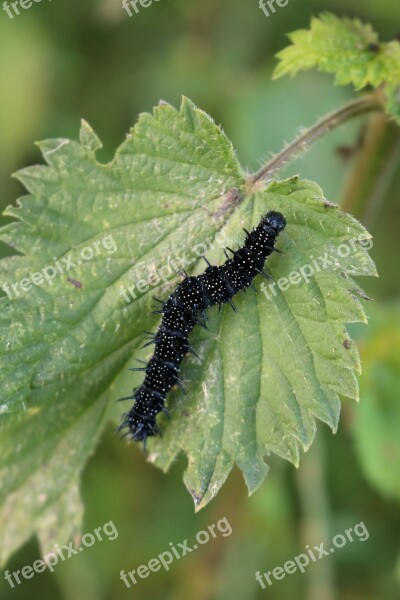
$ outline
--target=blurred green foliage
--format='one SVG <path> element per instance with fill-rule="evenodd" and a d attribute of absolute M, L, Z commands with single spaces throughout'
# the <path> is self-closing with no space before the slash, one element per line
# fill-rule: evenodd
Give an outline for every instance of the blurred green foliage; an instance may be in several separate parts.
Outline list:
<path fill-rule="evenodd" d="M 353 334 L 360 340 L 364 369 L 360 407 L 346 402 L 337 436 L 320 425 L 316 443 L 303 458 L 299 471 L 276 457 L 269 461 L 271 470 L 264 484 L 250 500 L 239 472 L 233 473 L 217 498 L 197 515 L 181 481 L 181 460 L 167 477 L 146 463 L 138 449 L 116 441 L 111 428 L 104 436 L 84 475 L 85 533 L 112 519 L 119 531 L 118 540 L 99 543 L 58 566 L 53 574 L 42 572 L 13 590 L 0 579 L 0 597 L 5 600 L 38 597 L 56 600 L 126 598 L 213 600 L 259 599 L 394 600 L 399 597 L 400 584 L 399 443 L 399 399 L 398 340 L 399 270 L 397 265 L 400 179 L 398 142 L 378 144 L 376 131 L 368 138 L 381 154 L 380 165 L 371 165 L 368 148 L 352 153 L 366 118 L 329 135 L 281 175 L 300 173 L 319 182 L 330 201 L 345 201 L 346 208 L 364 222 L 374 236 L 373 256 L 381 279 L 361 283 L 375 303 L 368 311 L 373 327 L 353 327 Z M 26 192 L 9 176 L 13 171 L 42 160 L 32 141 L 56 137 L 77 137 L 81 117 L 88 120 L 105 143 L 99 157 L 107 162 L 140 112 L 148 110 L 162 98 L 177 106 L 183 93 L 220 122 L 238 150 L 241 162 L 252 169 L 305 126 L 352 95 L 349 89 L 334 88 L 331 76 L 311 72 L 286 81 L 271 82 L 275 53 L 287 44 L 285 33 L 309 25 L 311 16 L 325 10 L 370 21 L 383 39 L 392 39 L 400 27 L 400 5 L 390 0 L 310 0 L 306 3 L 293 0 L 266 19 L 255 0 L 162 0 L 129 19 L 118 0 L 57 1 L 38 3 L 11 21 L 3 11 L 0 17 L 0 179 L 2 208 Z M 371 536 L 365 542 L 356 541 L 310 567 L 303 576 L 296 572 L 263 591 L 255 580 L 255 571 L 268 571 L 302 552 L 306 544 L 318 544 L 363 520 Z M 169 572 L 160 571 L 127 590 L 119 578 L 120 569 L 135 569 L 168 548 L 168 544 L 188 538 L 225 516 L 234 530 L 230 537 L 219 537 L 173 564 Z M 34 539 L 15 555 L 7 566 L 12 572 L 41 558 Z M 355 207 L 350 200 L 372 170 L 376 175 Z M 386 437 L 386 422 L 389 445 L 382 450 L 381 439 Z M 379 458 L 392 464 L 380 466 Z"/>

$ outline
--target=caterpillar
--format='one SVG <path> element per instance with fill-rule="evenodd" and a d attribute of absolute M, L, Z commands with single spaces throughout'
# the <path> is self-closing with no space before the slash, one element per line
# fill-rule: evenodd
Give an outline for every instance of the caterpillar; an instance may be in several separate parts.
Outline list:
<path fill-rule="evenodd" d="M 226 262 L 219 267 L 211 265 L 204 256 L 207 266 L 203 273 L 197 276 L 189 276 L 184 272 L 185 278 L 165 302 L 156 299 L 161 305 L 160 309 L 152 312 L 163 315 L 158 331 L 150 334 L 151 339 L 145 346 L 155 344 L 154 352 L 146 366 L 130 370 L 145 372 L 145 377 L 141 386 L 133 390 L 132 395 L 119 400 L 134 400 L 133 405 L 129 412 L 123 415 L 122 422 L 117 431 L 128 428 L 127 434 L 135 441 L 142 441 L 146 448 L 146 438 L 162 433 L 156 423 L 156 417 L 161 412 L 169 414 L 165 406 L 166 395 L 176 385 L 183 386 L 179 376 L 180 364 L 187 353 L 197 354 L 189 343 L 189 334 L 196 325 L 205 326 L 207 320 L 206 309 L 214 305 L 228 303 L 236 310 L 231 298 L 241 290 L 253 285 L 253 279 L 259 274 L 269 277 L 263 270 L 266 258 L 273 252 L 280 252 L 275 247 L 277 236 L 287 226 L 284 217 L 278 212 L 272 211 L 263 216 L 258 226 L 250 232 L 244 229 L 246 236 L 243 247 L 235 251 L 226 248 L 233 255 L 230 258 L 225 249 Z"/>

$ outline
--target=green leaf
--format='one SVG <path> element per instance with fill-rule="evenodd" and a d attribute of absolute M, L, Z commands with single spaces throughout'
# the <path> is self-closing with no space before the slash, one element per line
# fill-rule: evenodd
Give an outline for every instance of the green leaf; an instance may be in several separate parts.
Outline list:
<path fill-rule="evenodd" d="M 380 491 L 385 495 L 400 500 L 400 481 L 399 477 L 400 449 L 399 431 L 400 427 L 400 383 L 398 374 L 400 369 L 400 307 L 396 304 L 389 305 L 384 304 L 372 312 L 370 319 L 371 324 L 367 338 L 362 344 L 362 356 L 365 368 L 361 381 L 361 397 L 362 401 L 353 415 L 355 443 L 360 462 L 367 479 Z"/>
<path fill-rule="evenodd" d="M 358 19 L 340 18 L 326 12 L 318 18 L 312 18 L 310 30 L 303 29 L 295 31 L 288 35 L 293 44 L 279 52 L 277 56 L 280 61 L 273 76 L 278 78 L 284 75 L 296 75 L 299 71 L 317 68 L 323 72 L 334 73 L 336 84 L 341 85 L 353 84 L 356 89 L 360 90 L 370 85 L 377 89 L 382 85 L 387 86 L 387 109 L 399 122 L 400 100 L 395 91 L 400 85 L 400 42 L 396 40 L 387 43 L 379 42 L 377 35 L 370 25 L 361 23 Z"/>
<path fill-rule="evenodd" d="M 339 393 L 357 398 L 355 371 L 359 370 L 357 348 L 348 340 L 343 323 L 366 320 L 352 276 L 376 274 L 364 245 L 350 241 L 361 235 L 369 238 L 362 226 L 325 200 L 318 185 L 295 178 L 270 185 L 266 191 L 249 188 L 226 136 L 207 115 L 184 98 L 179 112 L 165 103 L 140 118 L 110 164 L 101 165 L 94 156 L 101 142 L 86 123 L 82 123 L 80 143 L 65 139 L 43 141 L 40 145 L 48 165 L 24 169 L 16 175 L 31 193 L 6 211 L 17 220 L 0 231 L 0 238 L 12 245 L 18 254 L 0 261 L 0 287 L 7 283 L 10 296 L 0 299 L 1 412 L 0 493 L 7 525 L 2 559 L 35 531 L 47 551 L 53 538 L 47 534 L 47 522 L 56 530 L 58 544 L 69 540 L 78 526 L 78 518 L 67 528 L 69 496 L 74 495 L 72 513 L 80 515 L 78 495 L 71 492 L 109 417 L 119 421 L 123 408 L 113 400 L 128 395 L 141 378 L 127 371 L 135 357 L 148 359 L 149 352 L 141 349 L 145 330 L 157 327 L 157 317 L 150 314 L 154 295 L 165 299 L 179 280 L 178 269 L 200 272 L 204 268 L 195 247 L 204 243 L 210 260 L 224 261 L 221 239 L 230 239 L 230 245 L 241 245 L 241 227 L 253 227 L 267 209 L 280 209 L 289 223 L 278 244 L 286 254 L 272 257 L 268 265 L 277 280 L 326 252 L 335 254 L 338 244 L 352 243 L 350 254 L 316 273 L 308 285 L 299 283 L 270 297 L 239 294 L 237 313 L 210 311 L 211 332 L 196 332 L 192 340 L 204 361 L 186 360 L 181 372 L 188 381 L 189 395 L 171 392 L 168 401 L 174 415 L 170 423 L 163 422 L 164 438 L 150 441 L 151 460 L 166 470 L 182 448 L 190 460 L 184 479 L 199 509 L 215 495 L 235 462 L 243 471 L 249 489 L 253 492 L 268 472 L 263 456 L 272 451 L 298 464 L 299 448 L 311 445 L 317 417 L 336 429 L 339 413 Z M 61 270 L 46 284 L 20 282 L 49 267 Z"/>

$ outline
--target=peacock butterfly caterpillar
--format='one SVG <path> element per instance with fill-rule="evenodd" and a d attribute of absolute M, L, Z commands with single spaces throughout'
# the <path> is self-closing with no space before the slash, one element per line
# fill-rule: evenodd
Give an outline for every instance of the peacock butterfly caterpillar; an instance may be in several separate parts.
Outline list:
<path fill-rule="evenodd" d="M 161 306 L 155 313 L 162 314 L 161 323 L 156 334 L 150 333 L 151 339 L 145 346 L 155 344 L 154 353 L 146 365 L 133 370 L 145 372 L 144 381 L 140 387 L 132 391 L 131 395 L 120 400 L 134 400 L 131 410 L 123 415 L 122 422 L 117 431 L 127 428 L 127 434 L 135 441 L 143 441 L 144 447 L 147 438 L 161 433 L 155 420 L 160 411 L 168 415 L 165 405 L 166 395 L 176 385 L 182 386 L 179 376 L 180 365 L 187 353 L 197 354 L 189 343 L 189 335 L 196 324 L 204 326 L 207 319 L 206 310 L 211 306 L 229 303 L 235 311 L 236 309 L 231 299 L 241 290 L 253 285 L 254 278 L 259 274 L 268 277 L 263 269 L 266 258 L 275 250 L 275 243 L 279 233 L 285 228 L 286 222 L 281 213 L 271 211 L 266 214 L 255 229 L 249 232 L 245 229 L 246 237 L 243 246 L 236 251 L 226 248 L 232 253 L 230 258 L 225 249 L 226 261 L 222 266 L 212 266 L 204 256 L 207 266 L 203 273 L 197 276 L 188 276 L 185 272 L 185 278 L 166 301 L 157 300 Z"/>

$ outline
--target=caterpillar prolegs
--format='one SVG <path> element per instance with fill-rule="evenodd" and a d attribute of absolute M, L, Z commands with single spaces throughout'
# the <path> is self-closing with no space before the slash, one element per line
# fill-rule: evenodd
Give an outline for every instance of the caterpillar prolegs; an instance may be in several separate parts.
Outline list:
<path fill-rule="evenodd" d="M 210 265 L 206 259 L 207 267 L 203 273 L 197 276 L 186 276 L 167 300 L 161 303 L 160 309 L 155 312 L 163 315 L 159 328 L 147 345 L 155 344 L 154 353 L 146 366 L 133 370 L 145 372 L 143 384 L 129 396 L 120 400 L 133 399 L 133 405 L 129 412 L 124 414 L 118 431 L 128 427 L 127 433 L 135 441 L 143 441 L 144 446 L 148 437 L 161 433 L 156 423 L 156 417 L 161 412 L 169 413 L 165 407 L 166 396 L 174 385 L 182 385 L 179 376 L 180 364 L 187 353 L 196 353 L 189 343 L 189 335 L 196 324 L 205 325 L 207 307 L 228 303 L 235 309 L 232 299 L 240 290 L 252 285 L 255 277 L 259 274 L 266 275 L 263 271 L 265 260 L 275 250 L 275 244 L 278 234 L 286 227 L 286 222 L 281 213 L 272 211 L 263 216 L 258 226 L 250 232 L 245 230 L 246 236 L 243 247 L 235 251 L 228 249 L 233 257 L 229 257 L 225 250 L 227 261 L 219 267 Z"/>

